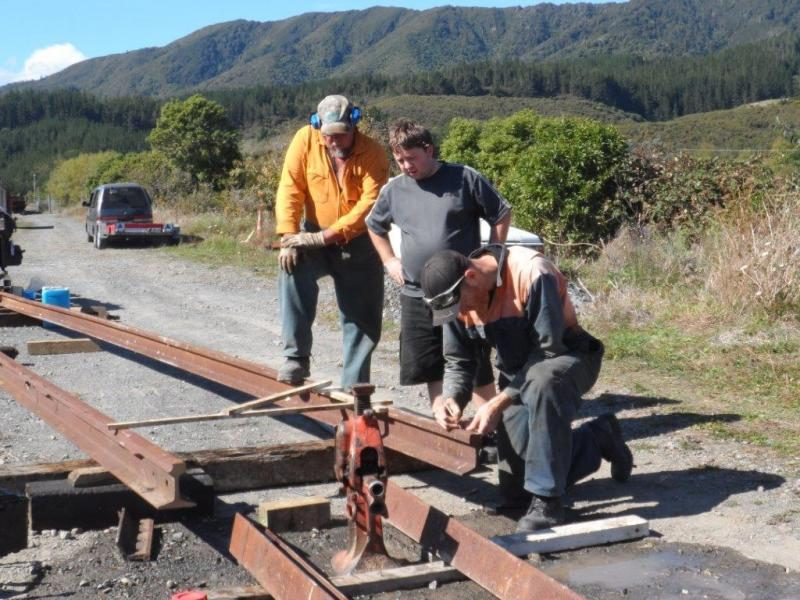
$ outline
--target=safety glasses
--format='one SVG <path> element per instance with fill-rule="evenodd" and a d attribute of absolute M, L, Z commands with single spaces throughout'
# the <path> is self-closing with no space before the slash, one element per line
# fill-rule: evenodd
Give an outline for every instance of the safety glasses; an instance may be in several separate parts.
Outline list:
<path fill-rule="evenodd" d="M 462 275 L 451 287 L 431 298 L 423 298 L 425 302 L 431 309 L 436 311 L 446 309 L 458 303 L 460 299 L 460 286 L 466 275 Z"/>

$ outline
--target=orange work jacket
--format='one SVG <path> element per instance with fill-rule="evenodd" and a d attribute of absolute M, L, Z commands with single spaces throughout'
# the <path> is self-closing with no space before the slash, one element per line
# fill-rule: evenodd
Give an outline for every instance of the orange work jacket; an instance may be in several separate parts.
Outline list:
<path fill-rule="evenodd" d="M 276 204 L 276 234 L 299 232 L 301 218 L 318 225 L 321 229 L 330 228 L 344 236 L 346 242 L 366 231 L 364 222 L 388 176 L 389 162 L 385 151 L 376 141 L 356 130 L 353 151 L 346 161 L 341 186 L 338 182 L 320 132 L 309 125 L 302 128 L 295 135 L 287 152 L 277 193 Z"/>

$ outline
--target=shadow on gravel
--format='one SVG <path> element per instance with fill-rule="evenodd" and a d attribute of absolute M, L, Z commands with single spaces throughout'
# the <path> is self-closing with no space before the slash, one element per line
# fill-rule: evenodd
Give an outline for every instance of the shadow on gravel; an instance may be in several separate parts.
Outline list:
<path fill-rule="evenodd" d="M 656 414 L 645 417 L 620 419 L 625 437 L 627 441 L 661 435 L 696 426 L 712 423 L 732 423 L 741 420 L 741 416 L 732 413 L 707 414 L 688 412 L 671 412 L 667 414 Z M 666 405 L 680 405 L 682 401 L 661 397 L 638 396 L 615 394 L 602 394 L 596 398 L 584 401 L 580 415 L 584 417 L 592 417 L 605 413 L 614 413 L 627 409 L 638 409 Z"/>
<path fill-rule="evenodd" d="M 575 500 L 594 502 L 591 506 L 575 512 L 585 518 L 597 519 L 622 514 L 635 514 L 649 520 L 706 513 L 733 495 L 755 491 L 761 488 L 766 491 L 776 488 L 785 483 L 785 479 L 779 476 L 754 470 L 745 471 L 707 466 L 705 467 L 665 471 L 637 475 L 635 470 L 630 480 L 624 484 L 618 484 L 606 479 L 596 479 L 577 484 L 570 496 Z M 615 506 L 620 503 L 637 505 L 621 513 L 615 511 L 605 514 L 602 508 Z"/>

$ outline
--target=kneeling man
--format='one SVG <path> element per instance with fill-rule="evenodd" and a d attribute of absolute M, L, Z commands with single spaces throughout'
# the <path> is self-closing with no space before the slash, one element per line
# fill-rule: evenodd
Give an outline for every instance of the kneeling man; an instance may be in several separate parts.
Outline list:
<path fill-rule="evenodd" d="M 444 334 L 445 369 L 442 395 L 463 405 L 470 397 L 476 358 L 471 345 L 484 338 L 496 349 L 500 393 L 479 408 L 467 429 L 483 435 L 497 429 L 500 489 L 509 504 L 530 498 L 528 512 L 519 522 L 518 531 L 523 532 L 552 527 L 566 521 L 562 496 L 571 485 L 599 469 L 602 458 L 611 462 L 611 476 L 619 482 L 629 479 L 634 462 L 614 414 L 603 415 L 573 430 L 571 426 L 581 402 L 581 396 L 593 386 L 599 374 L 604 349 L 602 343 L 581 328 L 567 291 L 567 280 L 555 265 L 538 252 L 525 248 L 491 244 L 466 256 L 450 250 L 440 251 L 426 262 L 421 277 L 422 290 L 436 322 L 447 323 Z M 454 414 L 446 425 L 458 428 L 460 414 Z"/>

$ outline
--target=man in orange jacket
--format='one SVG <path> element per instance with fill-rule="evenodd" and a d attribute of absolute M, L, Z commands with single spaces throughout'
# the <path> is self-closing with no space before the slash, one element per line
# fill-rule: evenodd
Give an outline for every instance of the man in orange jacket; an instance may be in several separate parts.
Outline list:
<path fill-rule="evenodd" d="M 285 362 L 278 371 L 278 380 L 296 384 L 310 376 L 310 359 L 312 348 L 312 325 L 316 315 L 319 278 L 329 275 L 333 278 L 343 334 L 343 367 L 341 383 L 346 390 L 357 382 L 369 382 L 371 354 L 380 339 L 383 303 L 383 271 L 382 264 L 366 232 L 365 219 L 387 179 L 389 165 L 386 153 L 380 145 L 357 129 L 361 111 L 340 94 L 323 98 L 308 124 L 296 133 L 287 152 L 276 197 L 276 233 L 281 234 L 279 292 Z"/>

